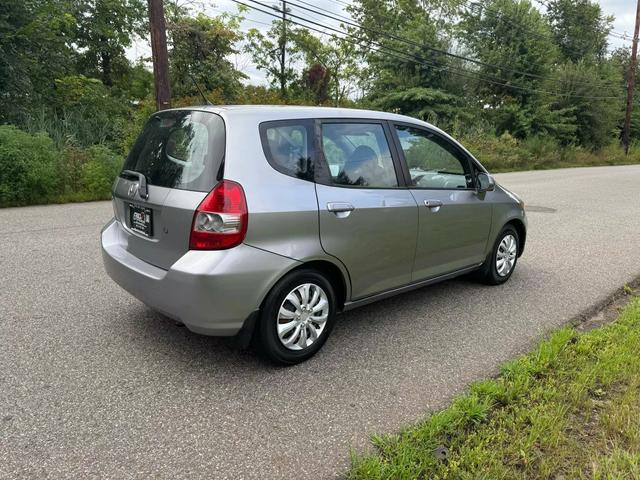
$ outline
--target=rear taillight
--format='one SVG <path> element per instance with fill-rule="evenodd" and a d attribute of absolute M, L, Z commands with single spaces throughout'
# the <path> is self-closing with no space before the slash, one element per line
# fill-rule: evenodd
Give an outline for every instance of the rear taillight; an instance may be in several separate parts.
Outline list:
<path fill-rule="evenodd" d="M 248 214 L 244 192 L 240 184 L 227 180 L 223 180 L 207 195 L 198 207 L 195 213 L 190 237 L 189 248 L 193 250 L 215 250 L 232 248 L 243 241 L 247 230 Z"/>

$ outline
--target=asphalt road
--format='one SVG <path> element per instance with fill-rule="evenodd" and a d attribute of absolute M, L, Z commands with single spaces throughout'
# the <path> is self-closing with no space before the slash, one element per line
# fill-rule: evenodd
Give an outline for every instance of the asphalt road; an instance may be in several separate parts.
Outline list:
<path fill-rule="evenodd" d="M 530 209 L 527 248 L 511 280 L 502 287 L 484 287 L 461 278 L 406 294 L 343 315 L 323 351 L 309 362 L 292 368 L 277 368 L 266 365 L 251 352 L 236 351 L 228 340 L 197 336 L 154 313 L 113 284 L 102 269 L 98 232 L 111 215 L 110 202 L 0 210 L 0 477 L 85 478 L 89 477 L 222 478 L 333 478 L 347 469 L 349 449 L 363 450 L 372 432 L 392 432 L 443 405 L 472 381 L 496 373 L 498 364 L 530 348 L 542 334 L 566 321 L 640 274 L 640 166 L 530 172 L 499 175 L 497 180 L 522 195 Z"/>

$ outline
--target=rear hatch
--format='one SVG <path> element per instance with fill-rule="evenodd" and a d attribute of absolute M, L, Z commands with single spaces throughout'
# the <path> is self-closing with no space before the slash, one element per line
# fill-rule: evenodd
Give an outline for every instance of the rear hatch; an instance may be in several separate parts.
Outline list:
<path fill-rule="evenodd" d="M 150 118 L 126 160 L 122 172 L 114 184 L 113 196 L 115 216 L 123 226 L 128 252 L 148 263 L 167 269 L 189 250 L 189 239 L 195 210 L 206 195 L 222 177 L 225 142 L 225 127 L 221 117 L 211 112 L 192 110 L 170 110 L 156 113 Z M 147 188 L 144 193 L 144 182 Z"/>

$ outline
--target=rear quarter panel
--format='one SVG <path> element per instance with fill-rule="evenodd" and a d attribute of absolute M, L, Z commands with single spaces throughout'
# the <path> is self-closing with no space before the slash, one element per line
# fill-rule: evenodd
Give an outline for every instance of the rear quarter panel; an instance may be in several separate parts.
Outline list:
<path fill-rule="evenodd" d="M 238 113 L 225 119 L 227 135 L 224 178 L 241 183 L 245 193 L 249 213 L 248 228 L 245 240 L 246 244 L 297 260 L 304 261 L 321 257 L 323 252 L 319 241 L 318 207 L 314 183 L 288 176 L 273 169 L 265 157 L 260 140 L 259 131 L 260 117 Z"/>

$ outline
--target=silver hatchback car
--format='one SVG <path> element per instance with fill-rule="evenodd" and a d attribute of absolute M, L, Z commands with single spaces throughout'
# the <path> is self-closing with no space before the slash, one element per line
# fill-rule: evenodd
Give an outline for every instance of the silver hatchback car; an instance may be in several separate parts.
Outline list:
<path fill-rule="evenodd" d="M 289 365 L 308 359 L 322 347 L 334 325 L 336 314 L 399 293 L 472 272 L 490 285 L 508 281 L 525 246 L 526 222 L 522 200 L 494 182 L 482 165 L 460 144 L 433 125 L 404 116 L 373 111 L 308 107 L 248 106 L 208 106 L 160 111 L 151 117 L 131 151 L 113 188 L 114 217 L 101 231 L 104 265 L 113 280 L 148 306 L 204 335 L 237 336 L 241 344 L 254 343 L 270 360 Z"/>

